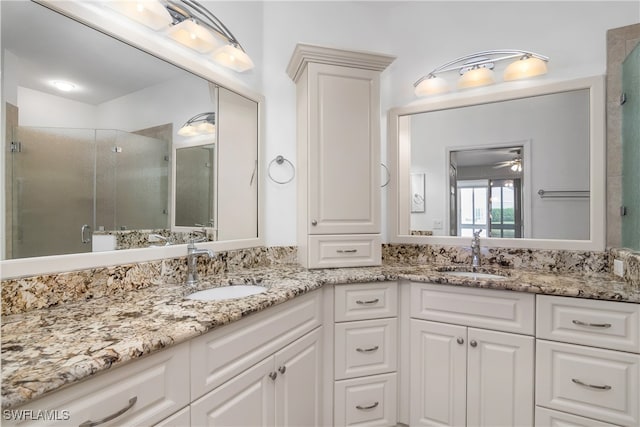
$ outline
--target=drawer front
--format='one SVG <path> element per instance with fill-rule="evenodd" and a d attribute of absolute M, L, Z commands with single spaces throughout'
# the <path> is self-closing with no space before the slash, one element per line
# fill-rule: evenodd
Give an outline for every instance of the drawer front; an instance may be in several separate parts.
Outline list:
<path fill-rule="evenodd" d="M 535 295 L 518 292 L 437 285 L 413 282 L 411 286 L 411 317 L 415 318 L 508 332 L 530 335 L 534 335 L 535 317 Z"/>
<path fill-rule="evenodd" d="M 363 378 L 339 381 L 335 382 L 334 426 L 395 426 L 397 422 L 397 383 L 396 374 L 386 374 Z"/>
<path fill-rule="evenodd" d="M 255 314 L 191 340 L 191 396 L 195 399 L 212 390 L 250 367 L 271 354 L 320 325 L 322 317 L 321 306 L 321 291 L 315 291 L 296 298 L 283 304 Z"/>
<path fill-rule="evenodd" d="M 353 322 L 339 323 L 335 325 L 335 380 L 392 372 L 396 370 L 397 362 L 397 319 L 381 319 Z"/>
<path fill-rule="evenodd" d="M 190 420 L 190 405 L 182 410 L 172 415 L 154 426 L 155 427 L 182 427 L 191 425 Z"/>
<path fill-rule="evenodd" d="M 537 300 L 537 337 L 550 340 L 600 347 L 631 352 L 640 353 L 640 305 L 628 303 L 548 296 L 538 295 Z"/>
<path fill-rule="evenodd" d="M 639 410 L 640 356 L 622 352 L 537 340 L 536 359 L 536 404 L 542 406 L 624 426 L 636 426 L 640 424 Z"/>
<path fill-rule="evenodd" d="M 392 317 L 396 317 L 398 309 L 397 282 L 372 282 L 350 285 L 343 285 L 335 286 L 335 298 L 334 302 L 335 312 L 334 316 L 336 322 Z"/>
<path fill-rule="evenodd" d="M 595 420 L 574 415 L 563 412 L 551 410 L 540 407 L 536 407 L 535 414 L 535 426 L 538 427 L 617 427 L 613 424 L 601 422 Z"/>
<path fill-rule="evenodd" d="M 109 371 L 97 377 L 46 396 L 17 409 L 23 413 L 41 410 L 48 415 L 59 420 L 18 422 L 3 418 L 2 425 L 80 425 L 89 421 L 95 422 L 111 417 L 103 426 L 139 425 L 154 425 L 189 404 L 189 388 L 188 371 L 189 347 L 186 343 Z M 113 416 L 122 411 L 121 415 Z"/>
<path fill-rule="evenodd" d="M 309 268 L 323 268 L 346 267 L 373 266 L 381 264 L 381 235 L 317 235 L 309 236 Z"/>

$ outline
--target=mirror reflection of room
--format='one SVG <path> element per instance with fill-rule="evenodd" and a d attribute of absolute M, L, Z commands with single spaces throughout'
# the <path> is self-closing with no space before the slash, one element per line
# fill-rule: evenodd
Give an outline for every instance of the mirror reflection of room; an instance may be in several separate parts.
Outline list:
<path fill-rule="evenodd" d="M 411 175 L 421 174 L 425 175 L 424 208 L 422 212 L 411 211 L 410 235 L 457 236 L 471 237 L 474 231 L 481 230 L 480 237 L 589 240 L 589 90 L 577 90 L 559 93 L 465 107 L 439 110 L 409 116 L 410 126 Z"/>
<path fill-rule="evenodd" d="M 5 258 L 10 259 L 179 244 L 205 236 L 207 240 L 253 238 L 257 237 L 257 181 L 249 182 L 256 173 L 257 147 L 257 103 L 223 88 L 227 127 L 221 131 L 217 85 L 70 19 L 34 2 L 5 2 L 2 15 L 3 65 L 3 101 L 7 114 L 7 136 L 12 142 L 6 157 L 6 173 Z M 219 173 L 231 177 L 226 182 L 241 174 L 244 187 L 218 190 L 217 185 Z M 228 141 L 223 149 L 224 170 L 219 170 L 218 132 Z M 228 228 L 220 233 L 218 217 L 218 196 L 225 199 L 224 211 L 219 215 Z M 230 222 L 229 213 L 248 201 L 247 210 Z M 196 149 L 204 161 L 195 173 L 194 156 L 186 153 Z M 207 176 L 201 181 L 187 176 L 188 172 Z M 233 164 L 240 156 L 235 150 L 248 157 L 242 164 Z M 239 196 L 235 199 L 227 195 L 234 192 Z M 185 185 L 184 179 L 198 186 Z"/>

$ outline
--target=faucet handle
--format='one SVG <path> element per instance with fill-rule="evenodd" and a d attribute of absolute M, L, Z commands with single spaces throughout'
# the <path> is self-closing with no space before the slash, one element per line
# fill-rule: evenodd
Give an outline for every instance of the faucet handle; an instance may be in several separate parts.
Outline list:
<path fill-rule="evenodd" d="M 479 230 L 474 230 L 473 233 L 474 238 L 479 238 L 482 231 L 482 229 L 477 229 Z"/>

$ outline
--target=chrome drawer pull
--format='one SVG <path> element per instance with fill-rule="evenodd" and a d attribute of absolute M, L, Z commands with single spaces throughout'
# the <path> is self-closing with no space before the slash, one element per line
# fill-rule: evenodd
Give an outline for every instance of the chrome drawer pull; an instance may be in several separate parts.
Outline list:
<path fill-rule="evenodd" d="M 572 382 L 579 385 L 589 388 L 600 390 L 610 390 L 612 387 L 608 385 L 601 386 L 597 385 L 587 384 L 577 379 L 572 379 Z"/>
<path fill-rule="evenodd" d="M 577 320 L 572 320 L 572 323 L 576 325 L 583 326 L 591 327 L 604 328 L 610 328 L 612 325 L 609 323 L 603 323 L 599 324 L 595 323 L 587 323 Z"/>
<path fill-rule="evenodd" d="M 360 300 L 356 300 L 356 303 L 360 305 L 364 305 L 375 304 L 379 302 L 379 300 L 377 297 L 376 299 L 364 301 Z"/>
<path fill-rule="evenodd" d="M 92 427 L 100 425 L 114 419 L 123 414 L 133 407 L 137 401 L 137 395 L 129 399 L 129 404 L 124 408 L 111 415 L 108 416 L 98 421 L 93 421 L 89 420 L 82 423 L 79 427 Z"/>
<path fill-rule="evenodd" d="M 375 345 L 377 346 L 373 346 L 375 347 L 365 349 L 361 348 L 356 348 L 356 351 L 363 353 L 373 352 L 379 349 L 379 346 Z"/>
<path fill-rule="evenodd" d="M 357 251 L 357 249 L 351 249 L 345 250 L 339 249 L 335 252 L 340 253 L 356 253 Z"/>
<path fill-rule="evenodd" d="M 371 405 L 367 406 L 364 406 L 358 405 L 355 407 L 359 410 L 367 410 L 375 408 L 379 405 L 379 401 L 378 403 L 377 401 Z"/>

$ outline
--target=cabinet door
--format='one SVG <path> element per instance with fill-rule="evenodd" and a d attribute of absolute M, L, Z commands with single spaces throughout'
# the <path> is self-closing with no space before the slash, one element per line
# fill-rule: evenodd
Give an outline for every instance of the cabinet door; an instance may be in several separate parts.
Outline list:
<path fill-rule="evenodd" d="M 469 328 L 468 335 L 467 421 L 467 426 L 485 426 L 489 427 L 504 426 L 532 426 L 534 406 L 534 337 L 500 332 Z"/>
<path fill-rule="evenodd" d="M 322 330 L 321 326 L 275 354 L 275 364 L 278 376 L 276 382 L 276 425 L 280 427 L 313 426 L 322 426 L 321 412 L 322 380 Z"/>
<path fill-rule="evenodd" d="M 230 427 L 235 426 L 239 427 L 252 426 L 273 426 L 275 421 L 274 409 L 275 405 L 275 388 L 270 374 L 274 374 L 273 357 L 269 357 L 261 362 L 202 397 L 191 405 L 191 424 L 197 426 L 221 426 Z"/>
<path fill-rule="evenodd" d="M 379 124 L 380 109 L 379 104 L 379 72 L 368 70 L 312 63 L 308 65 L 309 91 L 309 222 L 307 226 L 310 234 L 341 234 L 380 233 Z"/>
<path fill-rule="evenodd" d="M 467 358 L 466 354 L 467 328 L 460 326 L 412 319 L 411 323 L 410 380 L 410 426 L 464 426 L 466 422 L 466 392 Z"/>

